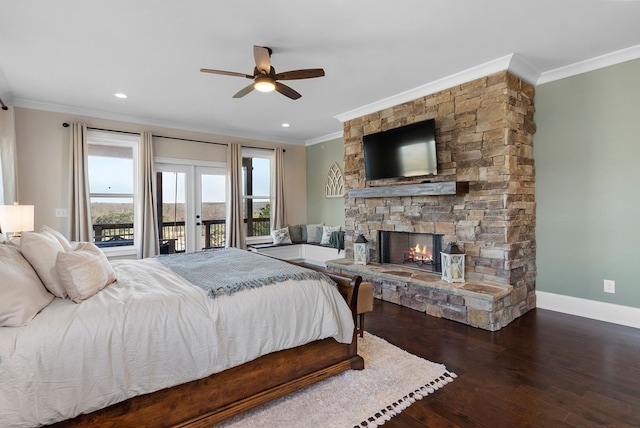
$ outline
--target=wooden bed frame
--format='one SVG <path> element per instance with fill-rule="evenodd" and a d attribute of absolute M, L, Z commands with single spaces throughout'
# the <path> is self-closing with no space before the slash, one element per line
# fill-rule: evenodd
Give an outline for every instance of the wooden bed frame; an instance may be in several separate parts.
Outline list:
<path fill-rule="evenodd" d="M 364 360 L 357 353 L 357 338 L 355 330 L 351 344 L 341 344 L 331 338 L 313 342 L 294 348 L 265 355 L 257 359 L 208 377 L 147 394 L 138 396 L 97 411 L 51 425 L 53 427 L 111 427 L 136 426 L 163 427 L 207 427 L 265 403 L 350 369 L 360 370 L 364 368 Z M 362 280 L 360 276 L 350 277 L 321 270 L 335 281 L 350 307 L 355 321 L 358 289 Z"/>

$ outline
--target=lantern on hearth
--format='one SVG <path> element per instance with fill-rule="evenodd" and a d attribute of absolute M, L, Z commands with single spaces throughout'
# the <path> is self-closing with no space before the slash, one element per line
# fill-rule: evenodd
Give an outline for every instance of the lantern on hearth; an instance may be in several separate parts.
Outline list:
<path fill-rule="evenodd" d="M 442 279 L 448 282 L 464 282 L 465 266 L 465 253 L 454 243 L 450 242 L 447 246 L 441 253 Z"/>
<path fill-rule="evenodd" d="M 366 265 L 368 257 L 367 256 L 368 251 L 367 246 L 368 241 L 366 239 L 361 233 L 353 243 L 354 259 L 354 264 Z"/>

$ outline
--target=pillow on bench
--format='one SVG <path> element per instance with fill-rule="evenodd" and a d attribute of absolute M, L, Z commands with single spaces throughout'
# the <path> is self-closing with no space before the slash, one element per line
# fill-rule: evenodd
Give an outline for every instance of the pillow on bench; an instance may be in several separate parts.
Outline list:
<path fill-rule="evenodd" d="M 271 231 L 271 235 L 274 244 L 292 244 L 292 241 L 290 236 L 289 227 L 285 227 L 283 228 Z"/>
<path fill-rule="evenodd" d="M 340 231 L 341 227 L 337 226 L 329 227 L 322 224 L 306 224 L 284 226 L 283 228 L 271 231 L 271 235 L 274 245 L 293 244 L 313 244 L 327 246 L 335 246 L 335 243 L 331 241 L 331 236 Z"/>
<path fill-rule="evenodd" d="M 320 243 L 322 245 L 329 245 L 331 244 L 330 239 L 332 232 L 339 232 L 340 230 L 340 226 L 330 227 L 326 226 L 322 226 L 322 233 Z"/>
<path fill-rule="evenodd" d="M 308 224 L 303 226 L 303 238 L 306 243 L 320 243 L 322 238 L 322 228 L 325 224 Z"/>
<path fill-rule="evenodd" d="M 306 239 L 303 239 L 303 225 L 290 225 L 288 227 L 291 240 L 294 244 L 306 243 Z M 306 227 L 304 227 L 304 228 L 306 232 Z"/>

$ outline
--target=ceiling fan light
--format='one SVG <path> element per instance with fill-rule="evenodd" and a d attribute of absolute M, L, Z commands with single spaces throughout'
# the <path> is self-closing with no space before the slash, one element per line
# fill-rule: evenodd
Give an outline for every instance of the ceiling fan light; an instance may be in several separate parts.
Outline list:
<path fill-rule="evenodd" d="M 260 76 L 255 79 L 254 88 L 259 91 L 262 92 L 271 92 L 275 90 L 275 86 L 274 81 L 267 77 Z"/>

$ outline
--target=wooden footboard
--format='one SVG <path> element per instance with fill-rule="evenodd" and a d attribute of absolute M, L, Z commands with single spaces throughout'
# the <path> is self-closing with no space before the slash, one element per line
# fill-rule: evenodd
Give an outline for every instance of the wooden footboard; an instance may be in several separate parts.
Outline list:
<path fill-rule="evenodd" d="M 357 353 L 357 340 L 355 330 L 352 344 L 341 344 L 331 338 L 313 342 L 294 348 L 265 355 L 255 360 L 202 379 L 152 393 L 134 397 L 101 410 L 52 425 L 60 427 L 112 427 L 135 426 L 164 427 L 209 427 L 213 424 L 347 370 L 364 368 L 364 361 Z M 357 291 L 362 278 L 329 274 L 337 282 L 345 298 L 349 296 L 352 303 L 357 301 Z M 351 304 L 354 320 L 356 316 L 355 305 Z"/>

